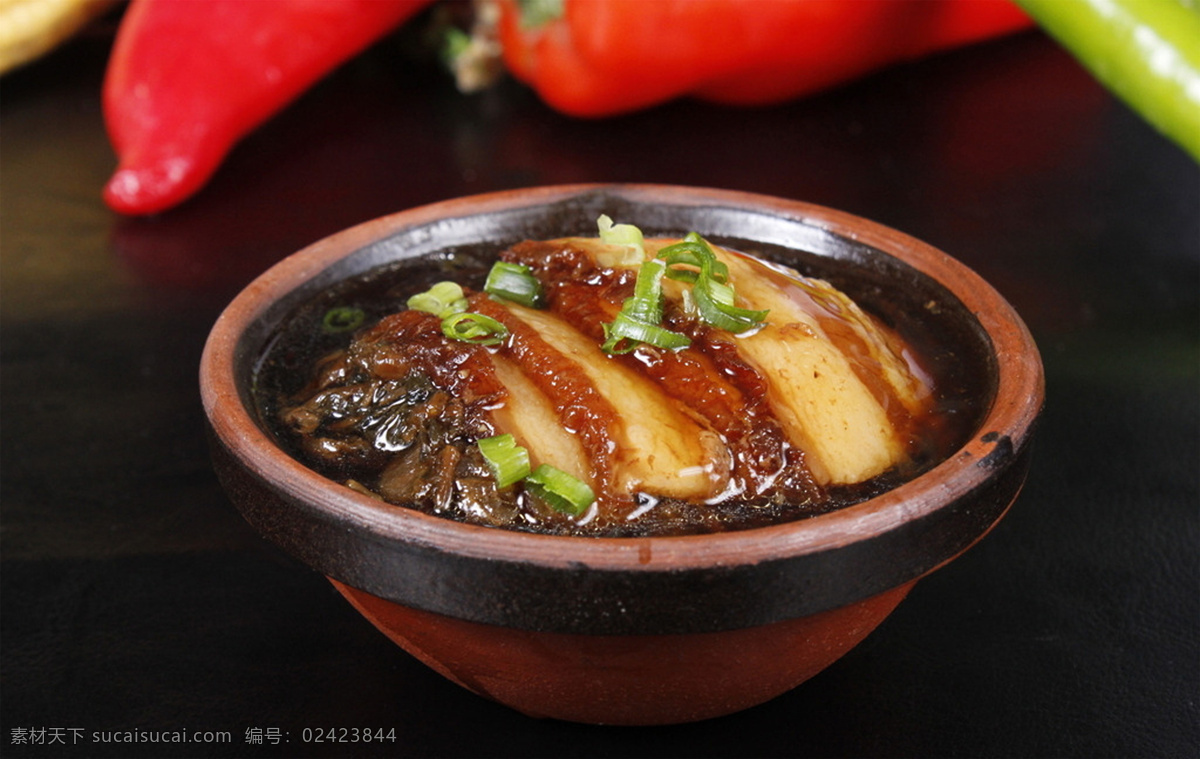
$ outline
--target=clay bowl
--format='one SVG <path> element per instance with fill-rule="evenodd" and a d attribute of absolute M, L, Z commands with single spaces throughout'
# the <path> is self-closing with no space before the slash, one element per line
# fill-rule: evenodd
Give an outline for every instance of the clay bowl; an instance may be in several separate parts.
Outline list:
<path fill-rule="evenodd" d="M 461 686 L 530 715 L 593 723 L 664 724 L 712 718 L 759 704 L 793 688 L 837 660 L 875 628 L 922 577 L 945 565 L 985 535 L 1004 515 L 1025 481 L 1032 431 L 1043 400 L 1043 374 L 1036 347 L 1015 311 L 978 276 L 942 252 L 894 230 L 830 209 L 771 197 L 693 188 L 615 185 L 537 188 L 459 199 L 397 213 L 344 231 L 298 252 L 263 274 L 232 302 L 212 330 L 201 365 L 201 387 L 217 473 L 237 508 L 261 534 L 330 579 L 356 609 L 405 650 Z M 973 403 L 972 419 L 953 454 L 913 481 L 841 511 L 789 523 L 714 535 L 652 538 L 581 538 L 542 536 L 462 524 L 371 499 L 320 476 L 285 454 L 258 416 L 251 392 L 259 357 L 289 313 L 328 288 L 381 266 L 425 265 L 451 251 L 487 258 L 517 240 L 591 233 L 601 212 L 660 236 L 697 231 L 713 241 L 822 274 L 887 319 L 909 320 L 964 366 L 956 381 Z"/>

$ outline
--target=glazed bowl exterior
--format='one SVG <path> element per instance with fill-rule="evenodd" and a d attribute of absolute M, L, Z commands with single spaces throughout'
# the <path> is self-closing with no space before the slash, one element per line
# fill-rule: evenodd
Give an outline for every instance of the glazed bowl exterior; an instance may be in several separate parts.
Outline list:
<path fill-rule="evenodd" d="M 878 625 L 921 577 L 949 562 L 986 534 L 1003 516 L 1024 484 L 1034 424 L 1042 408 L 1044 380 L 1037 350 L 1021 319 L 996 291 L 953 258 L 898 231 L 838 211 L 795 201 L 730 191 L 651 185 L 584 185 L 517 190 L 443 202 L 383 217 L 322 240 L 277 264 L 248 286 L 220 316 L 205 347 L 200 376 L 216 471 L 236 507 L 262 535 L 328 578 L 364 616 L 405 649 L 458 684 L 529 714 L 607 724 L 663 724 L 708 718 L 747 708 L 785 692 L 830 665 Z M 516 241 L 588 234 L 602 213 L 659 237 L 696 231 L 712 240 L 799 268 L 816 263 L 854 297 L 916 313 L 980 378 L 980 418 L 957 452 L 921 476 L 872 499 L 825 515 L 755 529 L 680 537 L 594 538 L 538 535 L 463 524 L 372 499 L 328 480 L 287 455 L 258 416 L 251 388 L 264 349 L 291 312 L 324 289 L 380 267 L 469 247 L 493 255 Z"/>

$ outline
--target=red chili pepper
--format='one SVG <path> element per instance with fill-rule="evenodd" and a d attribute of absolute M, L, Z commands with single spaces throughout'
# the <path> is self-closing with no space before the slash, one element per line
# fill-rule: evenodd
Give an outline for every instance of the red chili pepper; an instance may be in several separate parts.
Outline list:
<path fill-rule="evenodd" d="M 516 0 L 502 0 L 498 33 L 506 66 L 516 77 L 534 88 L 549 105 L 570 115 L 596 117 L 635 110 L 685 94 L 724 103 L 748 105 L 776 102 L 816 92 L 894 63 L 1028 27 L 1031 19 L 1007 0 L 657 0 L 543 0 L 533 4 Z M 526 7 L 540 10 L 543 18 L 522 15 Z"/>
<path fill-rule="evenodd" d="M 337 66 L 410 17 L 431 0 L 132 0 L 123 18 L 110 59 L 103 90 L 104 115 L 120 163 L 103 194 L 112 209 L 127 214 L 149 214 L 174 206 L 201 189 L 235 143 Z"/>

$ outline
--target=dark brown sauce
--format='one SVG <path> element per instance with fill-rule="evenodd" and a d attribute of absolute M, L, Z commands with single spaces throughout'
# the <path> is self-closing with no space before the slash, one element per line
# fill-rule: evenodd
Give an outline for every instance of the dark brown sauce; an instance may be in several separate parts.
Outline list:
<path fill-rule="evenodd" d="M 859 279 L 847 263 L 812 257 L 802 274 L 827 279 L 894 331 L 919 355 L 936 388 L 931 414 L 908 421 L 910 462 L 864 483 L 828 489 L 815 498 L 810 482 L 783 483 L 768 496 L 703 505 L 633 493 L 621 507 L 590 516 L 583 525 L 517 493 L 496 494 L 471 446 L 449 445 L 452 440 L 484 436 L 491 431 L 471 417 L 470 402 L 451 406 L 436 393 L 448 380 L 428 382 L 406 375 L 402 368 L 380 393 L 381 403 L 406 404 L 411 413 L 438 413 L 447 420 L 425 445 L 425 460 L 381 451 L 319 451 L 280 419 L 281 414 L 300 394 L 311 390 L 320 360 L 347 347 L 354 333 L 330 331 L 322 323 L 331 308 L 360 309 L 368 326 L 394 317 L 409 296 L 447 278 L 478 289 L 482 284 L 495 253 L 468 250 L 451 252 L 436 260 L 399 262 L 337 285 L 297 308 L 270 340 L 255 373 L 254 394 L 262 424 L 289 454 L 330 479 L 384 495 L 393 502 L 457 520 L 516 530 L 604 537 L 689 534 L 748 529 L 827 513 L 878 495 L 920 474 L 947 457 L 967 440 L 990 402 L 986 356 L 977 336 L 947 313 L 957 307 L 932 283 L 887 293 L 877 274 Z M 732 390 L 719 400 L 727 406 L 712 413 L 739 414 L 764 400 L 752 390 L 762 379 L 738 364 L 735 350 L 723 351 L 713 348 L 722 376 L 732 377 Z M 742 465 L 769 467 L 775 432 L 759 424 L 744 445 L 737 456 L 764 459 Z M 420 479 L 422 465 L 427 484 L 421 492 L 391 487 L 387 483 Z M 664 381 L 688 368 L 663 366 Z M 447 365 L 454 357 L 448 354 L 431 357 L 432 364 Z M 477 386 L 469 394 L 474 401 L 487 394 Z M 907 412 L 888 407 L 893 420 Z M 794 253 L 779 252 L 793 266 Z M 837 333 L 849 342 L 859 338 Z"/>

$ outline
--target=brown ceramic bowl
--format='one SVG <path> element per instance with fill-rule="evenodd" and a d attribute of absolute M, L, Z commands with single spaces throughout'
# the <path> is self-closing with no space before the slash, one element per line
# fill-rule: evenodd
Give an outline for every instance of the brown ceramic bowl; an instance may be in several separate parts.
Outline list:
<path fill-rule="evenodd" d="M 749 708 L 791 689 L 835 661 L 877 626 L 920 578 L 954 559 L 991 529 L 1014 501 L 1026 477 L 1032 431 L 1043 400 L 1043 374 L 1036 347 L 1014 310 L 976 274 L 927 244 L 869 221 L 814 205 L 757 195 L 682 187 L 614 185 L 537 188 L 472 197 L 422 207 L 371 221 L 314 244 L 268 270 L 233 301 L 214 326 L 201 363 L 201 386 L 218 474 L 241 514 L 267 538 L 329 578 L 361 613 L 407 651 L 458 684 L 531 715 L 608 724 L 661 724 L 698 720 Z M 927 332 L 965 367 L 956 380 L 974 399 L 974 415 L 956 452 L 921 476 L 874 498 L 829 514 L 762 528 L 700 536 L 637 538 L 580 538 L 537 535 L 467 525 L 380 502 L 327 480 L 288 456 L 258 417 L 251 389 L 260 356 L 288 314 L 324 290 L 377 267 L 442 259 L 447 250 L 488 258 L 516 240 L 588 234 L 601 212 L 660 236 L 697 231 L 711 240 L 825 276 L 887 320 L 903 320 Z"/>

